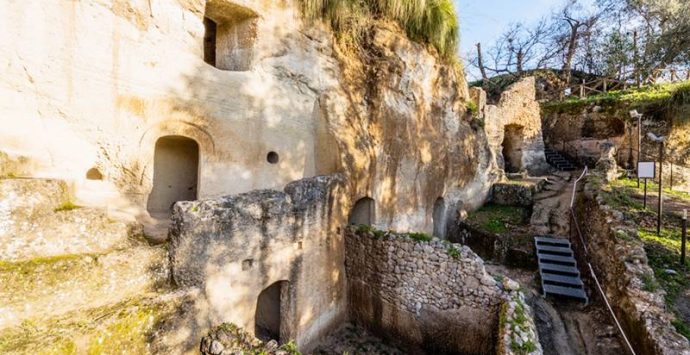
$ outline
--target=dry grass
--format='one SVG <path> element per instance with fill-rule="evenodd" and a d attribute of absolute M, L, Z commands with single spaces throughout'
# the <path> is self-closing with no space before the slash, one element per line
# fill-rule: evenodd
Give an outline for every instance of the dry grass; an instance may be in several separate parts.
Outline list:
<path fill-rule="evenodd" d="M 435 48 L 444 59 L 455 60 L 459 37 L 459 24 L 452 0 L 305 0 L 301 0 L 301 10 L 306 18 L 312 20 L 323 20 L 329 23 L 338 36 L 343 39 L 357 43 L 375 20 L 388 20 L 397 22 L 413 40 L 429 44 Z"/>

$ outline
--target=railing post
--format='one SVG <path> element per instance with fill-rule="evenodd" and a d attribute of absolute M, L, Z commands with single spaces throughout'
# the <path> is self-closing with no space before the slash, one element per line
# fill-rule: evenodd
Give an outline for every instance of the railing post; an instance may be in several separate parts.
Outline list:
<path fill-rule="evenodd" d="M 585 81 L 583 78 L 582 83 L 580 86 L 580 98 L 584 98 L 585 96 L 585 84 L 584 86 Z"/>
<path fill-rule="evenodd" d="M 604 93 L 607 93 L 608 89 L 608 85 L 607 78 L 604 78 L 603 81 L 603 89 Z"/>

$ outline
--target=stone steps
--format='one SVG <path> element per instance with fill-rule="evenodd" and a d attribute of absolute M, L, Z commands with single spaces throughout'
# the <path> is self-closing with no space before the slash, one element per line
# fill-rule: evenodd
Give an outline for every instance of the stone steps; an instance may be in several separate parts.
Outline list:
<path fill-rule="evenodd" d="M 544 296 L 563 296 L 578 299 L 588 303 L 588 297 L 584 289 L 584 284 L 581 278 L 570 242 L 564 239 L 560 239 L 547 236 L 539 236 L 534 238 L 538 261 L 542 287 Z"/>
<path fill-rule="evenodd" d="M 126 298 L 150 291 L 168 281 L 167 252 L 164 247 L 151 247 L 147 245 L 137 245 L 124 249 L 116 250 L 102 254 L 92 254 L 64 255 L 18 261 L 4 261 L 0 262 L 0 304 L 0 329 L 18 324 L 24 321 L 39 318 L 55 316 L 81 309 L 99 307 L 119 302 Z"/>
<path fill-rule="evenodd" d="M 549 164 L 553 166 L 557 169 L 561 171 L 572 171 L 576 170 L 576 165 L 571 161 L 559 152 L 551 149 L 545 149 L 545 153 L 546 159 Z"/>

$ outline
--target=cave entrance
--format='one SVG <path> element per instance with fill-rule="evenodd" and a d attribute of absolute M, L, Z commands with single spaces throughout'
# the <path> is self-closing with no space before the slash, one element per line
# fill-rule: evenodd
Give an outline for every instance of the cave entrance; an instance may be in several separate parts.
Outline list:
<path fill-rule="evenodd" d="M 357 201 L 351 211 L 348 220 L 348 224 L 353 225 L 371 225 L 375 223 L 375 204 L 374 200 L 368 197 L 364 197 Z"/>
<path fill-rule="evenodd" d="M 197 200 L 197 192 L 199 157 L 199 147 L 196 141 L 182 136 L 166 136 L 158 139 L 155 145 L 154 160 L 153 187 L 148 199 L 147 208 L 150 213 L 157 217 L 166 217 L 171 214 L 173 204 L 178 201 Z"/>
<path fill-rule="evenodd" d="M 285 312 L 287 308 L 289 289 L 289 282 L 284 280 L 273 283 L 259 294 L 255 314 L 255 337 L 266 342 L 271 340 L 275 340 L 282 344 L 281 333 L 281 327 L 286 327 L 282 324 L 285 318 Z"/>
<path fill-rule="evenodd" d="M 506 125 L 504 133 L 504 139 L 502 145 L 502 152 L 504 160 L 504 170 L 508 173 L 519 173 L 522 169 L 522 145 L 524 138 L 523 131 L 523 127 L 518 125 Z"/>
<path fill-rule="evenodd" d="M 445 210 L 446 212 L 445 202 L 443 198 L 439 197 L 435 202 L 434 205 L 432 217 L 433 223 L 433 236 L 437 237 L 444 240 L 445 234 Z"/>

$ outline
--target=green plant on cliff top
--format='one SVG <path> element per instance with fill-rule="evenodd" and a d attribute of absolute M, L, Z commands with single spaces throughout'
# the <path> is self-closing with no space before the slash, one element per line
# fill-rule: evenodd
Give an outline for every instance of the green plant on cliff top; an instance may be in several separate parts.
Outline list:
<path fill-rule="evenodd" d="M 447 252 L 450 257 L 456 260 L 460 258 L 460 252 L 454 245 L 450 244 L 447 248 Z"/>
<path fill-rule="evenodd" d="M 370 1 L 358 0 L 300 0 L 301 10 L 307 19 L 321 19 L 329 23 L 338 36 L 347 37 L 356 42 L 360 39 L 374 20 L 387 20 L 397 22 L 413 40 L 432 45 L 446 59 L 454 59 L 459 39 L 459 24 L 452 0 L 374 0 Z"/>
<path fill-rule="evenodd" d="M 597 95 L 589 96 L 584 98 L 574 97 L 561 101 L 551 101 L 543 104 L 542 108 L 545 113 L 562 112 L 576 112 L 589 105 L 596 105 L 608 107 L 639 107 L 652 104 L 658 104 L 667 108 L 675 107 L 690 103 L 690 81 L 648 86 L 641 88 L 634 88 L 626 90 L 612 91 Z"/>

